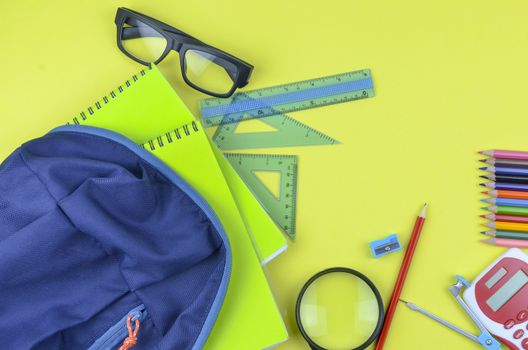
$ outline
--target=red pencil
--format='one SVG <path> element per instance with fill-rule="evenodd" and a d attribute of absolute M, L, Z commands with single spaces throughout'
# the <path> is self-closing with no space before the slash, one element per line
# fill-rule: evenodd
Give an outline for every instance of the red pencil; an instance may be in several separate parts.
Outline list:
<path fill-rule="evenodd" d="M 421 232 L 425 221 L 427 206 L 427 204 L 425 204 L 419 216 L 417 218 L 412 233 L 400 270 L 386 314 L 385 320 L 382 329 L 376 348 L 376 350 L 380 350 L 383 349 L 388 333 L 390 329 L 392 320 L 396 310 L 403 286 L 405 282 L 409 268 L 412 262 L 413 256 L 420 237 Z"/>

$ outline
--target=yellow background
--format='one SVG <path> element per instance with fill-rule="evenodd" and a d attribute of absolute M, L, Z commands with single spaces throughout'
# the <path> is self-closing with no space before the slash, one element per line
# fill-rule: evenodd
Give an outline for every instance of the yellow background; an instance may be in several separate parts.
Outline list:
<path fill-rule="evenodd" d="M 1 1 L 0 6 L 0 138 L 2 159 L 24 141 L 38 136 L 65 121 L 141 68 L 118 51 L 115 42 L 114 14 L 117 6 L 126 6 L 167 22 L 211 44 L 249 61 L 256 67 L 248 89 L 273 85 L 371 67 L 377 94 L 375 98 L 291 114 L 297 118 L 341 141 L 343 145 L 272 150 L 265 151 L 300 154 L 297 240 L 287 253 L 268 265 L 268 273 L 292 339 L 280 346 L 280 350 L 307 349 L 295 327 L 293 304 L 303 283 L 314 273 L 327 267 L 341 265 L 355 268 L 369 276 L 388 300 L 403 256 L 401 252 L 375 260 L 370 254 L 367 243 L 396 231 L 406 243 L 416 215 L 424 201 L 430 203 L 429 216 L 402 296 L 469 330 L 477 331 L 447 291 L 457 272 L 471 279 L 504 250 L 479 244 L 480 220 L 478 150 L 492 148 L 528 150 L 527 134 L 528 50 L 527 1 L 521 0 L 496 2 L 479 0 L 430 2 L 426 1 L 279 0 L 253 1 L 118 1 L 98 0 L 68 1 Z M 479 349 L 466 339 L 400 306 L 385 349 Z M 173 79 L 177 90 L 195 113 L 198 100 L 203 96 Z"/>

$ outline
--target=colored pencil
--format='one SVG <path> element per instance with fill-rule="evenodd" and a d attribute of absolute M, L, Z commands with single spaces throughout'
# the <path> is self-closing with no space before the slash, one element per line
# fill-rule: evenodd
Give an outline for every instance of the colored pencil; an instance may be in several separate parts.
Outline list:
<path fill-rule="evenodd" d="M 480 217 L 493 221 L 516 222 L 523 223 L 528 223 L 528 216 L 507 215 L 502 214 L 498 214 L 490 213 L 492 214 L 483 215 Z"/>
<path fill-rule="evenodd" d="M 528 160 L 524 160 L 504 159 L 488 158 L 486 159 L 481 159 L 480 161 L 487 164 L 499 166 L 511 166 L 524 167 L 528 167 Z"/>
<path fill-rule="evenodd" d="M 418 244 L 425 220 L 427 208 L 427 204 L 425 204 L 420 214 L 416 219 L 408 247 L 406 251 L 394 289 L 388 307 L 384 323 L 375 349 L 379 350 L 383 349 L 388 333 L 390 329 L 392 320 L 394 316 L 403 287 L 412 261 L 417 244 Z"/>
<path fill-rule="evenodd" d="M 524 223 L 508 222 L 494 221 L 496 222 L 489 222 L 483 225 L 492 229 L 509 231 L 524 232 L 528 232 L 528 224 Z"/>
<path fill-rule="evenodd" d="M 501 198 L 485 198 L 480 201 L 495 205 L 502 206 L 524 207 L 528 208 L 528 200 L 519 199 Z"/>
<path fill-rule="evenodd" d="M 509 239 L 497 238 L 493 238 L 489 239 L 480 241 L 491 245 L 507 247 L 526 248 L 528 248 L 528 241 L 526 240 Z"/>
<path fill-rule="evenodd" d="M 493 197 L 500 198 L 522 199 L 527 199 L 528 201 L 528 192 L 517 191 L 499 190 L 494 190 L 487 192 L 483 192 L 483 194 L 486 194 Z"/>
<path fill-rule="evenodd" d="M 481 183 L 480 185 L 487 188 L 492 189 L 502 190 L 523 191 L 528 191 L 528 185 L 524 184 L 509 183 L 495 182 L 490 182 L 486 183 Z"/>
<path fill-rule="evenodd" d="M 482 154 L 486 156 L 503 159 L 513 159 L 524 160 L 528 160 L 528 152 L 511 151 L 503 150 L 489 150 L 480 152 Z"/>
<path fill-rule="evenodd" d="M 489 180 L 497 182 L 517 183 L 522 184 L 528 184 L 528 176 L 522 176 L 500 175 L 488 174 L 486 175 L 482 175 L 479 177 Z"/>
<path fill-rule="evenodd" d="M 488 172 L 493 173 L 496 175 L 501 175 L 522 176 L 528 176 L 528 168 L 514 167 L 501 167 L 492 166 L 488 167 L 482 167 L 479 169 Z"/>
<path fill-rule="evenodd" d="M 528 233 L 526 232 L 505 231 L 503 230 L 487 230 L 489 231 L 481 232 L 481 233 L 489 236 L 497 238 L 514 239 L 528 240 Z"/>
<path fill-rule="evenodd" d="M 485 207 L 481 209 L 487 210 L 493 213 L 498 214 L 513 215 L 524 216 L 528 216 L 528 208 L 519 207 L 503 206 L 490 206 L 486 208 Z"/>

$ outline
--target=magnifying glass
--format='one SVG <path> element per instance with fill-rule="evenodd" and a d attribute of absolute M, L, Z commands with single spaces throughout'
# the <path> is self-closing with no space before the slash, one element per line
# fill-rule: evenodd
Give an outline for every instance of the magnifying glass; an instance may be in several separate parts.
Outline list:
<path fill-rule="evenodd" d="M 309 279 L 303 287 L 298 297 L 296 305 L 296 321 L 302 335 L 313 350 L 364 350 L 378 337 L 383 323 L 384 315 L 383 301 L 375 285 L 364 275 L 353 269 L 341 267 L 335 267 L 319 272 Z"/>

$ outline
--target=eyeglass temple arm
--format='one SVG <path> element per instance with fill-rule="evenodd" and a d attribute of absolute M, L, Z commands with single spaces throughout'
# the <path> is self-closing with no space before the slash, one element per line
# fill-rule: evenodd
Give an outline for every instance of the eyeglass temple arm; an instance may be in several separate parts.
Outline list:
<path fill-rule="evenodd" d="M 163 35 L 156 30 L 148 26 L 142 26 L 140 27 L 128 27 L 122 28 L 122 32 L 121 36 L 122 40 L 136 39 L 143 37 L 158 37 L 163 38 Z M 231 79 L 235 82 L 237 77 L 238 71 L 236 67 L 232 68 L 232 63 L 220 57 L 216 56 L 207 56 L 207 53 L 199 51 L 194 51 L 201 56 L 207 59 L 211 59 L 225 69 Z M 177 43 L 174 48 L 178 53 L 182 44 Z M 199 41 L 191 37 L 192 41 Z M 170 32 L 173 34 L 180 34 L 178 33 Z M 202 44 L 206 45 L 206 44 L 199 42 Z"/>

